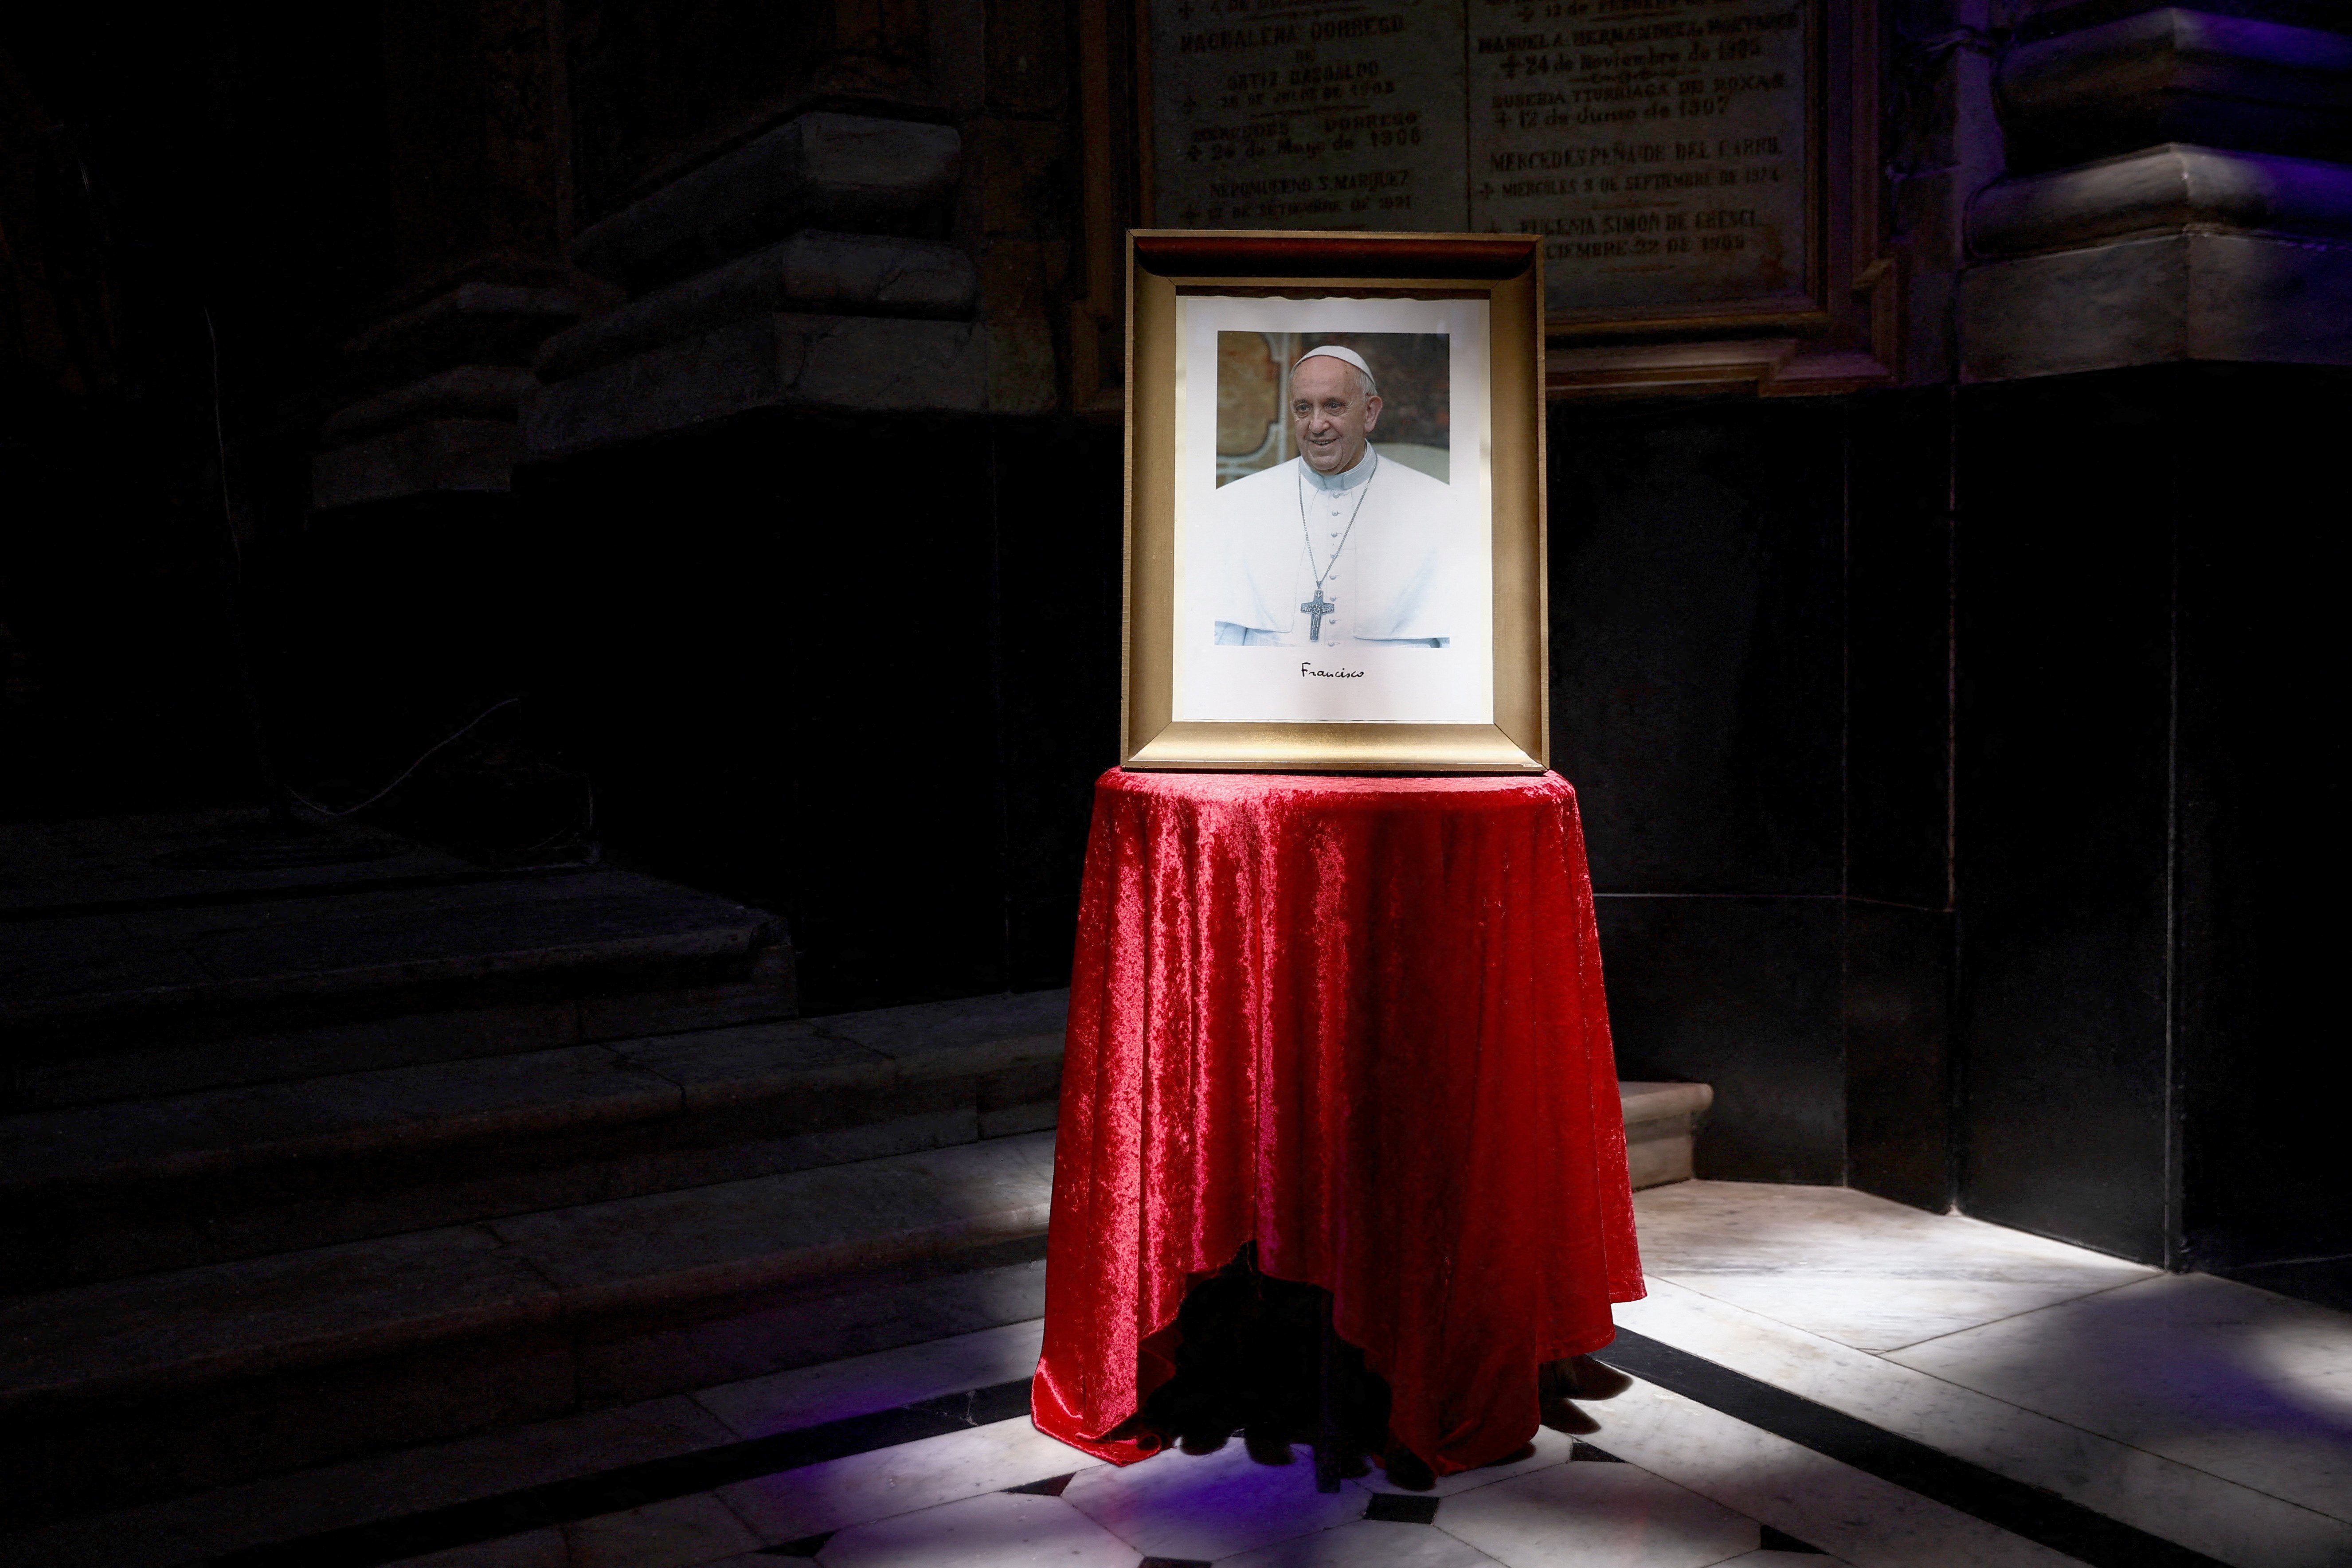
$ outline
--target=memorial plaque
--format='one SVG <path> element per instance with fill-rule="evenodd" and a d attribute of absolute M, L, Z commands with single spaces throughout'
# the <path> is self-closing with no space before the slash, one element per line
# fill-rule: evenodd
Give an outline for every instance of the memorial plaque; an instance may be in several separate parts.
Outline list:
<path fill-rule="evenodd" d="M 1152 151 L 1157 223 L 1200 227 L 1459 231 L 1467 227 L 1464 11 L 1461 0 L 1154 0 L 1151 10 Z"/>
<path fill-rule="evenodd" d="M 1470 0 L 1470 226 L 1544 236 L 1549 303 L 1553 313 L 1603 311 L 1649 314 L 1677 308 L 1786 300 L 1798 305 L 1811 289 L 1809 6 L 1787 0 Z"/>
<path fill-rule="evenodd" d="M 1561 330 L 1704 320 L 1784 321 L 1826 310 L 1821 90 L 1827 0 L 1148 0 L 1151 223 L 1199 228 L 1482 231 L 1543 236 L 1549 314 Z"/>

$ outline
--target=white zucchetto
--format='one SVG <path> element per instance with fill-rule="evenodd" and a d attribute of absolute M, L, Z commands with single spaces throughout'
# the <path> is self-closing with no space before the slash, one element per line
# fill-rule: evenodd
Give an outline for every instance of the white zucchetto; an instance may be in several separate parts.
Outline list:
<path fill-rule="evenodd" d="M 1377 382 L 1368 363 L 1352 350 L 1338 345 L 1324 345 L 1310 349 L 1294 363 L 1293 373 L 1308 360 L 1318 356 L 1338 359 L 1361 371 L 1369 382 Z"/>

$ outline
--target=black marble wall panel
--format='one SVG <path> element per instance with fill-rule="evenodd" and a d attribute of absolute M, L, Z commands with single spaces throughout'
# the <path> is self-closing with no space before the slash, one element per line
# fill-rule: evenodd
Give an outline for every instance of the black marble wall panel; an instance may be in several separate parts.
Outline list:
<path fill-rule="evenodd" d="M 1718 1097 L 1699 1149 L 1703 1173 L 1744 1179 L 1836 1183 L 1844 1167 L 1837 897 L 1842 883 L 1842 612 L 1847 405 L 1843 400 L 1772 405 L 1745 399 L 1616 406 L 1556 405 L 1549 430 L 1554 765 L 1579 787 L 1601 915 L 1612 1022 L 1623 1076 L 1710 1081 Z"/>
<path fill-rule="evenodd" d="M 2333 628 L 2331 495 L 2352 374 L 2321 368 L 2188 364 L 1963 391 L 1960 402 L 1959 1078 L 1965 1111 L 1963 1202 L 1971 1213 L 2152 1261 L 2226 1270 L 2299 1293 L 2344 1295 L 2352 1238 L 2325 1080 L 2332 1054 L 2311 1032 L 2333 1005 L 2329 906 L 2344 858 L 2333 829 L 2343 800 L 2321 694 L 2340 687 L 2344 656 Z"/>
<path fill-rule="evenodd" d="M 1628 1079 L 1699 1081 L 1713 1084 L 1717 1099 L 1697 1144 L 1698 1174 L 1717 1179 L 1833 1184 L 1843 1180 L 1845 1129 L 1840 980 L 1840 901 L 1828 898 L 1602 896 L 1596 902 L 1618 1069 Z"/>
<path fill-rule="evenodd" d="M 1846 1181 L 1855 1188 L 1934 1212 L 1947 1211 L 1954 1198 L 1951 1133 L 1953 1098 L 1950 1015 L 1953 917 L 1944 911 L 1851 900 L 1843 905 L 1843 952 Z"/>
<path fill-rule="evenodd" d="M 1065 974 L 1087 782 L 1115 757 L 1118 522 L 1116 432 L 984 420 L 766 412 L 523 476 L 535 530 L 560 574 L 542 684 L 563 696 L 616 858 L 783 912 L 793 926 L 805 1006 L 819 1012 L 1055 983 Z"/>
<path fill-rule="evenodd" d="M 2207 458 L 2186 476 L 2179 536 L 2176 1010 L 2183 1110 L 2181 1262 L 2352 1308 L 2352 1181 L 2344 1173 L 2336 1097 L 2325 1087 L 2341 1077 L 2339 891 L 2346 879 L 2344 769 L 2336 760 L 2345 667 L 2340 596 L 2341 451 L 2352 374 L 2311 368 L 2214 366 L 2182 380 L 2178 423 Z"/>
<path fill-rule="evenodd" d="M 2171 1093 L 2167 998 L 2172 553 L 2181 437 L 2159 398 L 2137 400 L 2092 377 L 1972 389 L 1960 403 L 1957 542 L 1959 614 L 1958 885 L 1960 903 L 1962 1203 L 1975 1215 L 2151 1262 L 2168 1256 Z"/>
<path fill-rule="evenodd" d="M 1940 910 L 1948 906 L 1950 620 L 1949 393 L 1941 387 L 1859 397 L 1853 406 L 1846 553 L 1846 891 L 1854 897 Z"/>
<path fill-rule="evenodd" d="M 1550 429 L 1553 763 L 1580 789 L 1596 886 L 1606 891 L 1835 894 L 1840 882 L 1840 616 L 1845 405 L 1841 401 L 1719 401 L 1623 406 L 1555 405 Z"/>
<path fill-rule="evenodd" d="M 1002 605 L 998 688 L 1004 755 L 1008 982 L 1014 990 L 1059 985 L 1067 981 L 1094 778 L 1118 761 L 1123 555 L 1122 450 L 1119 433 L 1092 426 L 1008 425 L 996 437 L 995 514 Z"/>
<path fill-rule="evenodd" d="M 1860 1189 L 1938 1212 L 1950 1205 L 1950 1067 L 1949 764 L 1951 645 L 1949 393 L 1940 387 L 1864 395 L 1853 407 L 1845 562 L 1846 891 L 1844 973 L 1848 1182 Z"/>

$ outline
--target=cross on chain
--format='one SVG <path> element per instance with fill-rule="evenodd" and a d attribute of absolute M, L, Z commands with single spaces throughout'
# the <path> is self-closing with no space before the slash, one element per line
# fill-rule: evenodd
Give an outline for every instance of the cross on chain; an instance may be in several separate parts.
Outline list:
<path fill-rule="evenodd" d="M 1310 615 L 1310 642 L 1318 642 L 1321 621 L 1325 616 L 1335 614 L 1337 605 L 1324 598 L 1321 584 L 1317 584 L 1313 600 L 1301 603 L 1298 610 Z"/>

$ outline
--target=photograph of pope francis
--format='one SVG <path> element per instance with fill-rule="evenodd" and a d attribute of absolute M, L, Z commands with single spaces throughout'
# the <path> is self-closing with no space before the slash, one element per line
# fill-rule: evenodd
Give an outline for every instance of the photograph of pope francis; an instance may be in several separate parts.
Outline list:
<path fill-rule="evenodd" d="M 1280 647 L 1339 653 L 1351 647 L 1446 647 L 1458 636 L 1444 522 L 1448 514 L 1447 340 L 1443 333 L 1303 334 L 1219 332 L 1217 492 L 1212 515 L 1217 561 L 1198 634 L 1221 646 Z"/>
<path fill-rule="evenodd" d="M 1541 329 L 1537 244 L 1521 237 L 1208 236 L 1186 230 L 1136 234 L 1135 255 L 1205 270 L 1160 274 L 1136 263 L 1129 335 L 1126 634 L 1129 762 L 1140 766 L 1336 764 L 1343 758 L 1380 757 L 1385 766 L 1539 768 L 1521 737 L 1542 734 Z M 1306 269 L 1328 258 L 1345 263 L 1337 278 Z"/>

